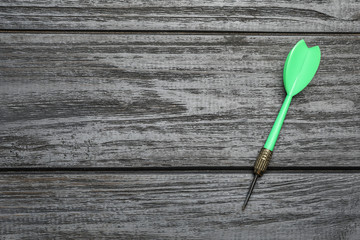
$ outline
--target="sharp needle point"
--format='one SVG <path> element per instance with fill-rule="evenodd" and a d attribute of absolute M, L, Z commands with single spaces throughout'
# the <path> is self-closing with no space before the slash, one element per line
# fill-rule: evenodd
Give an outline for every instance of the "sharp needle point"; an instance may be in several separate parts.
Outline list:
<path fill-rule="evenodd" d="M 244 211 L 246 207 L 252 193 L 257 180 L 259 176 L 260 175 L 255 174 L 251 184 L 248 192 L 244 203 L 242 207 L 242 211 Z"/>

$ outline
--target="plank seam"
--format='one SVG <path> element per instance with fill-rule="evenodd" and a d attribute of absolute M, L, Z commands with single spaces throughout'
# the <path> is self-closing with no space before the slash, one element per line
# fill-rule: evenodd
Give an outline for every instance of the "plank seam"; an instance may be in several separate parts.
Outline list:
<path fill-rule="evenodd" d="M 52 173 L 56 172 L 61 173 L 87 173 L 91 172 L 110 173 L 188 173 L 237 173 L 251 173 L 254 167 L 239 167 L 231 166 L 227 167 L 217 166 L 210 167 L 206 166 L 199 166 L 195 167 L 20 167 L 0 168 L 0 173 Z M 295 167 L 286 166 L 282 167 L 268 167 L 268 173 L 287 173 L 291 172 L 304 173 L 360 173 L 360 166 L 337 166 L 315 167 Z"/>
<path fill-rule="evenodd" d="M 354 36 L 360 35 L 360 32 L 282 32 L 276 31 L 272 32 L 260 31 L 210 31 L 188 30 L 187 31 L 181 30 L 165 30 L 167 31 L 159 30 L 102 30 L 96 30 L 98 29 L 90 30 L 83 30 L 61 29 L 23 29 L 0 29 L 0 33 L 18 33 L 22 34 L 26 33 L 41 34 L 46 34 L 50 33 L 55 34 L 141 34 L 174 35 L 230 35 L 234 34 L 241 35 L 255 35 L 278 36 L 294 36 L 301 35 L 299 36 L 308 35 L 314 36 L 333 35 L 333 36 L 340 35 L 345 35 Z"/>

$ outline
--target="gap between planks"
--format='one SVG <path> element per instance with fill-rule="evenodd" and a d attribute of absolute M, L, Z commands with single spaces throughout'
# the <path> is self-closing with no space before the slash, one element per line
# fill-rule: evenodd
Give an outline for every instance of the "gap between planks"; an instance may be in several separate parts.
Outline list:
<path fill-rule="evenodd" d="M 225 167 L 221 166 L 217 167 L 216 166 L 206 167 L 196 166 L 198 167 L 77 167 L 73 168 L 69 167 L 31 167 L 9 168 L 0 168 L 0 174 L 12 174 L 16 173 L 21 174 L 39 174 L 43 173 L 46 174 L 50 173 L 63 174 L 97 173 L 104 174 L 112 174 L 116 173 L 121 174 L 187 174 L 185 173 L 194 174 L 244 174 L 248 174 L 252 173 L 253 167 Z M 307 174 L 320 173 L 326 174 L 331 173 L 346 173 L 351 174 L 356 173 L 360 173 L 360 166 L 343 166 L 339 167 L 335 166 L 329 166 L 325 167 L 269 167 L 266 174 L 299 173 Z"/>
<path fill-rule="evenodd" d="M 119 30 L 99 30 L 95 29 L 89 30 L 62 30 L 44 29 L 40 30 L 36 29 L 0 29 L 0 34 L 12 33 L 17 33 L 22 34 L 26 33 L 37 34 L 94 34 L 138 34 L 161 35 L 238 35 L 261 36 L 261 35 L 268 36 L 337 36 L 341 35 L 354 36 L 359 36 L 360 32 L 282 32 L 276 31 L 272 32 L 260 31 L 211 31 L 188 30 L 186 31 L 180 30 Z"/>

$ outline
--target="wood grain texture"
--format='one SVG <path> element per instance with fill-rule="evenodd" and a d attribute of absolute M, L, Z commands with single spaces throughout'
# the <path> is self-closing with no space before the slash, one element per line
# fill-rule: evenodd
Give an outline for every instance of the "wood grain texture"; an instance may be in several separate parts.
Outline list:
<path fill-rule="evenodd" d="M 188 173 L 184 174 L 31 174 L 8 174 L 0 176 L 0 235 L 7 239 L 61 239 L 65 238 L 80 239 L 101 239 L 105 238 L 140 239 L 280 239 L 346 239 L 353 240 L 358 239 L 360 232 L 360 173 L 350 174 L 268 174 L 261 179 L 245 212 L 240 210 L 251 176 L 250 174 L 202 174 Z"/>
<path fill-rule="evenodd" d="M 38 29 L 67 30 L 147 30 L 166 31 L 170 30 L 185 31 L 240 31 L 291 32 L 360 32 L 360 2 L 355 0 L 334 0 L 316 1 L 308 0 L 304 1 L 296 0 L 287 1 L 283 0 L 253 1 L 249 0 L 243 1 L 204 0 L 194 1 L 185 0 L 173 1 L 157 1 L 139 0 L 123 1 L 107 0 L 77 1 L 71 0 L 51 1 L 29 0 L 25 1 L 3 0 L 0 4 L 0 29 Z"/>
<path fill-rule="evenodd" d="M 28 166 L 47 167 L 125 167 L 224 166 L 252 166 L 256 155 L 263 145 L 285 96 L 282 80 L 283 64 L 290 49 L 303 36 L 223 35 L 81 34 L 0 34 L 0 149 L 1 167 L 24 167 Z M 294 98 L 274 152 L 272 166 L 359 166 L 360 143 L 359 124 L 359 112 L 360 38 L 356 36 L 305 36 L 309 46 L 319 44 L 322 51 L 322 61 L 316 77 L 305 90 Z"/>

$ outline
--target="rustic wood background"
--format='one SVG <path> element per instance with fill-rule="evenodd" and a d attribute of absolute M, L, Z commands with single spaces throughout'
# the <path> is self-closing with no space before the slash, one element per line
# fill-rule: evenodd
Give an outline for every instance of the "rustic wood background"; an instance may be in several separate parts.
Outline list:
<path fill-rule="evenodd" d="M 113 1 L 75 1 L 3 0 L 0 7 L 0 239 L 9 239 L 216 239 L 360 239 L 360 99 L 360 2 L 355 0 L 311 1 L 204 1 Z M 241 207 L 252 176 L 252 165 L 268 134 L 285 95 L 282 82 L 282 70 L 285 59 L 292 46 L 302 38 L 310 46 L 319 45 L 322 52 L 321 65 L 314 79 L 306 89 L 294 98 L 278 141 L 268 173 L 259 182 L 246 211 L 242 212 Z"/>

